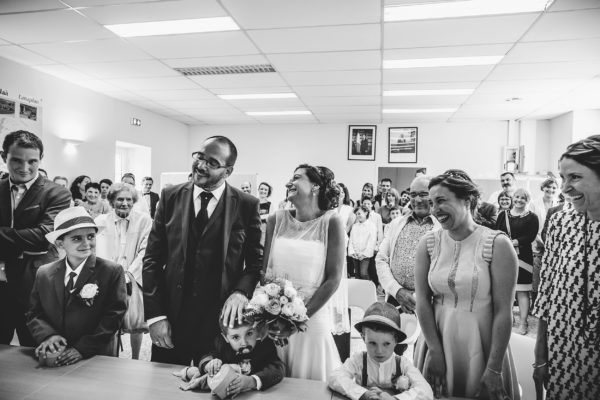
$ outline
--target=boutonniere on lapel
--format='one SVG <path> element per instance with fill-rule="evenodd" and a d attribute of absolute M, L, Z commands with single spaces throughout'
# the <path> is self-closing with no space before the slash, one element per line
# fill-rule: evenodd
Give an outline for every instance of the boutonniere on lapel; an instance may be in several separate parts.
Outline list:
<path fill-rule="evenodd" d="M 399 375 L 401 376 L 396 377 L 394 382 L 394 379 L 392 379 L 392 385 L 393 383 L 395 389 L 400 393 L 401 393 L 409 389 L 410 389 L 410 381 L 408 377 L 404 375 Z"/>
<path fill-rule="evenodd" d="M 94 299 L 98 294 L 99 293 L 99 289 L 97 284 L 93 283 L 89 283 L 85 285 L 84 285 L 80 291 L 78 295 L 85 304 L 89 307 L 93 306 Z"/>

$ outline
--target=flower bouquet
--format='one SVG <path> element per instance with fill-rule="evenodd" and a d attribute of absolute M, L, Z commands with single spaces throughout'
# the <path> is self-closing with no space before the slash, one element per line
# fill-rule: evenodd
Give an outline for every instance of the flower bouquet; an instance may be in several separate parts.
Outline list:
<path fill-rule="evenodd" d="M 306 331 L 306 321 L 308 321 L 307 311 L 304 302 L 290 281 L 286 280 L 274 280 L 262 286 L 258 286 L 255 290 L 252 297 L 246 307 L 246 316 L 258 322 L 266 322 L 269 326 L 278 320 L 291 325 L 301 332 Z"/>

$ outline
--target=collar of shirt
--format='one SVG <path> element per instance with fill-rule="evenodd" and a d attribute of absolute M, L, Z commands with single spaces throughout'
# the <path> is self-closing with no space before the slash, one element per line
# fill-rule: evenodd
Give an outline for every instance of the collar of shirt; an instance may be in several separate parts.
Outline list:
<path fill-rule="evenodd" d="M 429 214 L 421 219 L 421 221 L 420 222 L 414 214 L 414 212 L 412 212 L 407 218 L 407 223 L 412 223 L 412 222 L 416 223 L 420 225 L 427 223 L 433 224 L 432 214 Z"/>
<path fill-rule="evenodd" d="M 211 192 L 213 196 L 214 197 L 210 200 L 212 201 L 214 200 L 218 203 L 225 189 L 225 183 L 224 181 L 221 185 L 212 191 Z M 205 190 L 195 185 L 193 187 L 193 197 L 194 199 L 198 198 L 201 193 L 205 192 Z"/>
<path fill-rule="evenodd" d="M 29 181 L 25 183 L 24 184 L 26 188 L 26 190 L 29 190 L 33 184 L 38 178 L 39 177 L 39 173 L 40 172 L 36 173 L 35 177 Z M 17 185 L 19 185 L 15 183 L 9 178 L 10 187 L 12 188 L 12 186 Z"/>
<path fill-rule="evenodd" d="M 67 258 L 65 258 L 65 262 L 66 266 L 65 273 L 64 281 L 65 287 L 67 284 L 69 279 L 69 275 L 71 272 L 75 272 L 77 274 L 74 278 L 74 284 L 75 284 L 87 260 L 87 258 L 81 263 L 80 264 L 77 268 L 73 269 L 72 268 L 69 263 Z"/>

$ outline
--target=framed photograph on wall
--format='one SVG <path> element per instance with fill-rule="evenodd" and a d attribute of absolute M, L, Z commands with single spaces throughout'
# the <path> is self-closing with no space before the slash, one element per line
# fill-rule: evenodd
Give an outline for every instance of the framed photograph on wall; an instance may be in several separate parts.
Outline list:
<path fill-rule="evenodd" d="M 388 163 L 417 163 L 418 143 L 418 127 L 389 127 Z"/>
<path fill-rule="evenodd" d="M 350 125 L 348 135 L 348 160 L 356 160 L 373 161 L 375 160 L 376 138 L 376 125 Z"/>

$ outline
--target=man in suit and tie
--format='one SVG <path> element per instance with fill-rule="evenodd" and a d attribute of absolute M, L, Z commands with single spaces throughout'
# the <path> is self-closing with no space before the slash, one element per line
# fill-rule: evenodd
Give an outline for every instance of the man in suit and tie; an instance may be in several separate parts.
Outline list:
<path fill-rule="evenodd" d="M 16 329 L 21 346 L 34 346 L 34 341 L 25 324 L 25 314 L 28 308 L 29 297 L 37 269 L 42 265 L 58 259 L 57 250 L 46 241 L 45 234 L 52 230 L 55 216 L 62 210 L 69 207 L 71 199 L 69 190 L 46 179 L 37 172 L 44 153 L 42 141 L 33 133 L 21 130 L 9 133 L 3 142 L 1 155 L 9 170 L 9 177 L 0 181 L 0 344 L 10 344 Z"/>
<path fill-rule="evenodd" d="M 210 351 L 215 338 L 219 333 L 218 321 L 221 309 L 225 320 L 231 327 L 236 318 L 241 322 L 244 308 L 258 281 L 262 265 L 262 250 L 258 199 L 227 184 L 224 180 L 231 175 L 237 156 L 236 146 L 227 137 L 215 136 L 207 139 L 193 155 L 192 181 L 163 189 L 149 237 L 143 267 L 144 307 L 152 341 L 152 361 L 188 365 Z"/>
<path fill-rule="evenodd" d="M 96 235 L 98 228 L 91 217 L 83 207 L 74 207 L 62 211 L 55 217 L 54 230 L 46 235 L 47 240 L 66 252 L 65 258 L 43 266 L 37 272 L 31 295 L 30 309 L 27 315 L 27 324 L 38 346 L 35 352 L 38 357 L 45 358 L 55 353 L 57 366 L 72 364 L 82 359 L 97 355 L 117 355 L 116 334 L 120 326 L 127 307 L 125 279 L 123 267 L 111 261 L 95 257 Z"/>
<path fill-rule="evenodd" d="M 154 218 L 157 204 L 159 200 L 159 195 L 155 192 L 151 191 L 153 184 L 153 178 L 149 176 L 142 178 L 142 199 L 147 203 L 151 218 Z"/>

